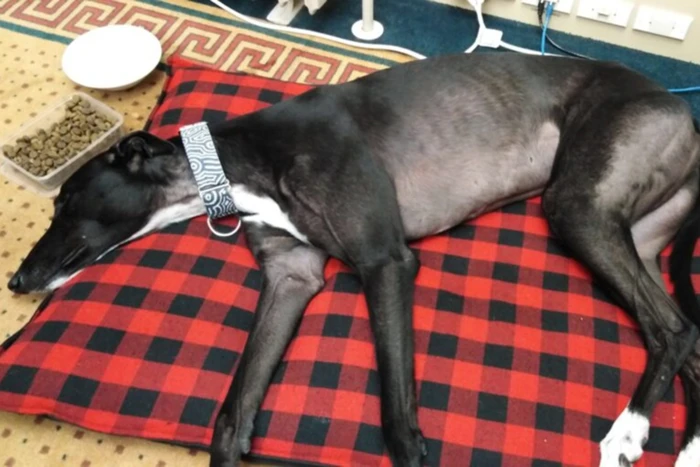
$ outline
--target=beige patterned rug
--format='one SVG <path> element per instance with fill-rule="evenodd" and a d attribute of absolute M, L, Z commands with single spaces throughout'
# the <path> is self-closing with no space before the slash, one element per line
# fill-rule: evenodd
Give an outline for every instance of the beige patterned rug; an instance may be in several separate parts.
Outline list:
<path fill-rule="evenodd" d="M 318 84 L 350 80 L 408 58 L 399 55 L 376 53 L 342 47 L 326 42 L 266 31 L 235 21 L 220 10 L 186 1 L 64 0 L 0 0 L 0 142 L 54 101 L 79 88 L 70 83 L 60 69 L 61 57 L 66 45 L 80 33 L 105 24 L 122 23 L 142 25 L 156 34 L 162 43 L 165 56 L 175 53 L 219 69 L 242 71 L 275 78 Z M 89 431 L 41 417 L 30 417 L 0 412 L 0 467 L 31 466 L 206 466 L 209 461 L 208 453 L 137 439 L 113 436 Z M 7 280 L 29 250 L 49 225 L 52 208 L 51 201 L 19 187 L 13 182 L 0 177 L 0 322 L 0 340 L 4 340 L 23 326 L 32 316 L 42 297 L 13 296 L 6 288 Z M 138 86 L 128 91 L 104 93 L 80 89 L 99 99 L 124 115 L 126 130 L 133 130 L 143 126 L 160 92 L 164 78 L 164 72 L 156 71 Z"/>

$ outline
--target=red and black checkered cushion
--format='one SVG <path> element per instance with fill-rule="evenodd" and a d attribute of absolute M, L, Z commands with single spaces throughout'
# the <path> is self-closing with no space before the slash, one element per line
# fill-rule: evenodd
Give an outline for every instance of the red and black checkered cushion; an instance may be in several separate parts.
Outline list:
<path fill-rule="evenodd" d="M 647 359 L 635 323 L 591 283 L 589 274 L 551 239 L 537 198 L 483 216 L 445 233 L 412 244 L 422 262 L 415 295 L 416 362 L 420 424 L 428 442 L 428 465 L 519 466 L 598 465 L 598 443 L 629 399 Z M 113 252 L 60 289 L 0 356 L 0 408 L 8 411 L 48 415 L 94 430 L 208 447 L 215 415 L 230 384 L 235 364 L 244 346 L 261 283 L 259 270 L 242 235 L 227 239 L 211 236 L 203 217 L 167 228 Z M 342 263 L 331 259 L 326 268 L 327 285 L 311 303 L 273 381 L 256 422 L 252 451 L 255 456 L 339 465 L 389 465 L 380 434 L 378 379 L 365 303 L 358 280 Z M 179 125 L 205 119 L 212 122 L 259 109 L 306 90 L 307 86 L 204 69 L 173 59 L 169 78 L 149 129 L 164 138 L 176 135 Z M 686 418 L 680 382 L 676 382 L 654 414 L 647 452 L 639 466 L 672 466 Z"/>

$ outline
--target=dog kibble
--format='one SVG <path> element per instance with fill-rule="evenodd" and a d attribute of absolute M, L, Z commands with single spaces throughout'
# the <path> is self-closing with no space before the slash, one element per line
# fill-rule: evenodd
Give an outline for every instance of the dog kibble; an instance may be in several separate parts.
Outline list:
<path fill-rule="evenodd" d="M 41 129 L 32 136 L 24 136 L 18 139 L 14 145 L 6 145 L 2 147 L 3 154 L 27 171 L 36 176 L 43 176 L 60 167 L 90 145 L 113 126 L 116 122 L 111 119 L 96 112 L 89 102 L 75 95 L 66 105 L 66 112 L 62 120 L 53 124 L 48 130 Z"/>

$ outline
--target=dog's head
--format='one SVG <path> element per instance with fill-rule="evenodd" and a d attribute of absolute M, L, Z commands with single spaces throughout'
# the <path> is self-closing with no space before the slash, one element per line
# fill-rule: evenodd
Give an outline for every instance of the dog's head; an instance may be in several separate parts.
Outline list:
<path fill-rule="evenodd" d="M 47 292 L 60 286 L 74 275 L 112 249 L 134 238 L 169 224 L 198 214 L 196 187 L 192 189 L 187 161 L 182 152 L 176 145 L 145 132 L 135 132 L 124 137 L 115 145 L 80 168 L 64 183 L 54 201 L 53 219 L 48 229 L 31 250 L 9 282 L 8 287 L 16 293 Z"/>

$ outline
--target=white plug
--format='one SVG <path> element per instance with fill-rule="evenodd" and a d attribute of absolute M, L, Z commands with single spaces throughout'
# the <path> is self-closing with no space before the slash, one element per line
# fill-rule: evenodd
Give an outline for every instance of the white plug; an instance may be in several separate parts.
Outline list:
<path fill-rule="evenodd" d="M 476 49 L 479 46 L 487 47 L 496 49 L 499 48 L 502 42 L 503 32 L 499 30 L 488 28 L 483 22 L 482 10 L 481 6 L 485 0 L 468 0 L 468 2 L 475 9 L 479 23 L 479 28 L 477 37 L 475 41 L 467 51 L 469 53 Z"/>
<path fill-rule="evenodd" d="M 501 46 L 503 34 L 503 31 L 489 28 L 483 28 L 482 33 L 479 39 L 479 45 L 484 47 L 497 48 Z"/>

